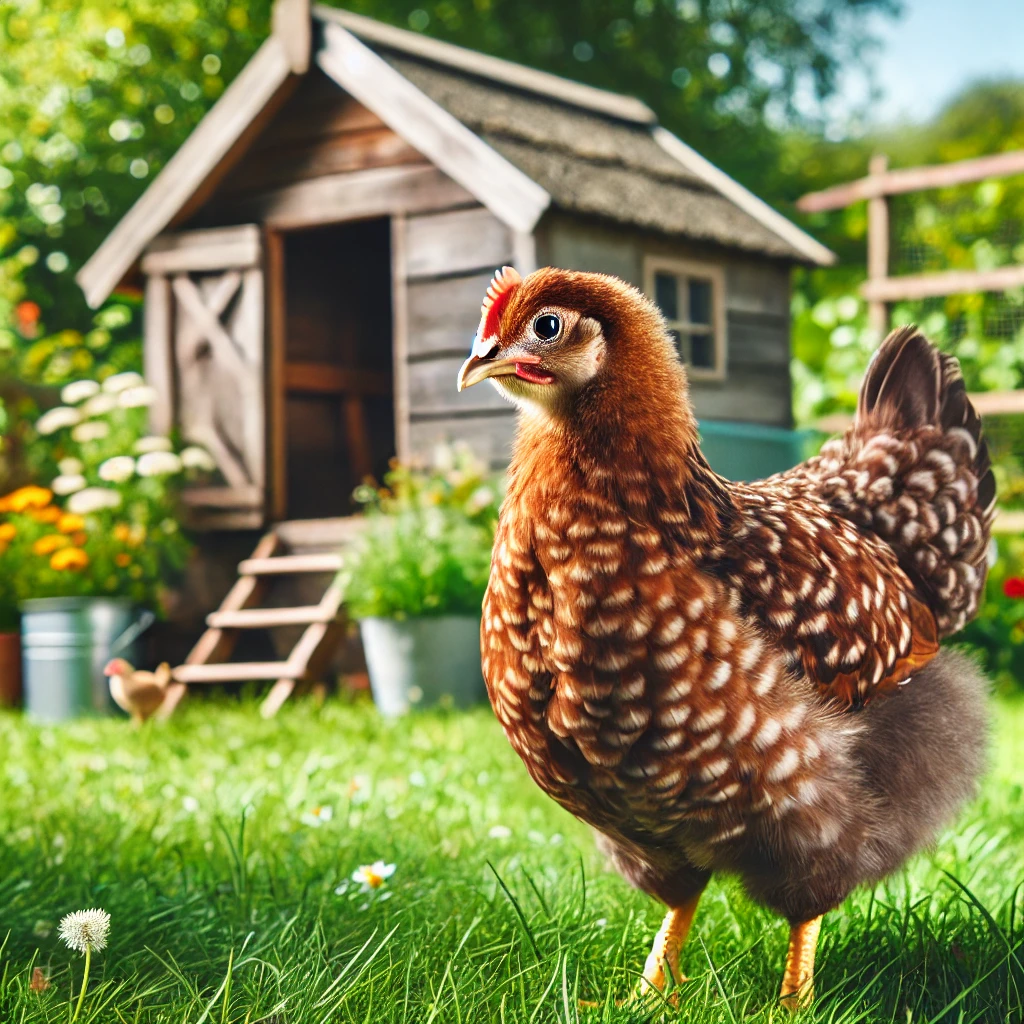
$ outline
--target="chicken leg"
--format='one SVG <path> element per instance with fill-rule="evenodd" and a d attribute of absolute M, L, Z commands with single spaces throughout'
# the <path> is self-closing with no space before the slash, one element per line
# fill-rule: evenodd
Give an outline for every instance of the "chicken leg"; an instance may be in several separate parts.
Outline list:
<path fill-rule="evenodd" d="M 679 956 L 687 937 L 701 896 L 699 892 L 680 906 L 669 909 L 654 940 L 651 952 L 646 961 L 638 994 L 643 997 L 651 995 L 655 989 L 663 993 L 667 984 L 666 965 L 675 985 L 685 980 L 679 972 Z"/>
<path fill-rule="evenodd" d="M 780 1003 L 794 1013 L 809 1006 L 813 1000 L 813 978 L 815 955 L 822 919 L 820 915 L 811 920 L 791 925 L 790 938 L 780 996 Z"/>

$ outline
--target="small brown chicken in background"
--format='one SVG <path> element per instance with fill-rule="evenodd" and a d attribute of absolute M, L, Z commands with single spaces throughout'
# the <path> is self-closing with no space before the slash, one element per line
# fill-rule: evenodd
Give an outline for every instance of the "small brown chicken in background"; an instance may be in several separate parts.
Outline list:
<path fill-rule="evenodd" d="M 970 662 L 938 645 L 975 613 L 984 582 L 995 491 L 987 450 L 955 360 L 940 353 L 912 327 L 896 331 L 883 343 L 866 373 L 854 425 L 811 461 L 758 483 L 732 483 L 714 474 L 701 454 L 684 372 L 658 309 L 642 293 L 611 277 L 544 268 L 524 279 L 506 267 L 488 289 L 473 351 L 458 375 L 460 389 L 488 379 L 521 410 L 507 496 L 502 508 L 482 622 L 482 664 L 495 714 L 535 781 L 561 805 L 593 827 L 620 872 L 670 908 L 643 973 L 642 992 L 680 980 L 678 958 L 702 891 L 714 871 L 738 874 L 751 897 L 788 919 L 792 930 L 780 998 L 793 1010 L 811 1001 L 814 956 L 821 917 L 860 884 L 877 882 L 934 839 L 972 792 L 985 758 L 987 685 Z"/>
<path fill-rule="evenodd" d="M 171 668 L 166 662 L 159 665 L 155 672 L 136 670 L 123 658 L 114 658 L 104 667 L 104 674 L 108 677 L 111 696 L 117 705 L 131 716 L 134 725 L 139 726 L 159 710 L 172 677 Z"/>

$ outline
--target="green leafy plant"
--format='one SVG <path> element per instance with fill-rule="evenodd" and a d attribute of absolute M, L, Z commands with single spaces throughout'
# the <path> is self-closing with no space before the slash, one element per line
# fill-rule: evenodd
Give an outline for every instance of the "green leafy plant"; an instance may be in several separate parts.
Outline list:
<path fill-rule="evenodd" d="M 74 381 L 62 390 L 63 405 L 50 409 L 37 420 L 30 454 L 39 478 L 49 485 L 30 484 L 0 498 L 0 618 L 10 624 L 19 603 L 32 597 L 119 595 L 159 609 L 161 594 L 182 570 L 192 545 L 180 530 L 175 501 L 179 487 L 189 477 L 212 472 L 213 462 L 206 450 L 190 446 L 177 453 L 170 439 L 146 434 L 147 409 L 156 395 L 137 373 L 124 373 L 108 378 L 103 385 L 91 380 Z"/>
<path fill-rule="evenodd" d="M 980 654 L 985 671 L 1001 686 L 1010 689 L 1024 680 L 1024 538 L 1017 536 L 1002 536 L 997 541 L 998 556 L 990 570 L 985 591 L 977 617 L 954 637 L 954 642 L 967 644 Z"/>
<path fill-rule="evenodd" d="M 352 552 L 348 554 L 341 579 L 348 607 L 354 618 L 383 617 L 399 619 L 450 614 L 478 614 L 487 581 L 500 491 L 466 446 L 439 447 L 431 463 L 425 466 L 393 462 L 381 489 L 365 484 L 356 489 L 354 497 L 365 509 L 365 526 Z"/>

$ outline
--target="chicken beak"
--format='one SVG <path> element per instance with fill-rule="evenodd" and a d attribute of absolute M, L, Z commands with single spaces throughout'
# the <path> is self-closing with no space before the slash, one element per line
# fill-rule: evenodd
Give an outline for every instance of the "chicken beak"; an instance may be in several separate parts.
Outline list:
<path fill-rule="evenodd" d="M 483 338 L 478 335 L 475 339 L 469 356 L 460 368 L 457 378 L 457 388 L 459 392 L 493 375 L 493 366 L 506 360 L 493 360 L 498 348 L 497 343 L 493 338 Z"/>
<path fill-rule="evenodd" d="M 475 341 L 470 355 L 461 367 L 457 377 L 457 390 L 461 391 L 488 378 L 499 376 L 516 374 L 516 364 L 539 364 L 541 360 L 536 356 L 522 353 L 504 358 L 494 358 L 498 348 L 497 343 L 490 338 L 486 339 L 478 337 Z"/>

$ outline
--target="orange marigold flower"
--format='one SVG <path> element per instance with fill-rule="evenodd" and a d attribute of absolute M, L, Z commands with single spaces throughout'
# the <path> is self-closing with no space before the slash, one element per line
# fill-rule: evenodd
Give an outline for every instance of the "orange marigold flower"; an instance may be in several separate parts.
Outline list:
<path fill-rule="evenodd" d="M 80 531 L 85 528 L 85 521 L 82 516 L 72 513 L 65 513 L 60 515 L 57 521 L 57 527 L 60 532 L 70 534 Z"/>
<path fill-rule="evenodd" d="M 33 550 L 35 554 L 45 556 L 70 545 L 70 541 L 68 537 L 60 534 L 47 534 L 36 540 L 33 545 Z"/>
<path fill-rule="evenodd" d="M 122 552 L 115 555 L 115 562 L 118 567 L 125 568 L 131 564 L 131 556 L 126 553 Z"/>
<path fill-rule="evenodd" d="M 16 536 L 17 530 L 13 523 L 8 522 L 0 524 L 0 541 L 7 542 L 11 540 Z"/>
<path fill-rule="evenodd" d="M 126 543 L 130 540 L 131 534 L 131 529 L 127 524 L 119 523 L 114 526 L 113 533 L 114 539 L 120 543 Z"/>
<path fill-rule="evenodd" d="M 62 515 L 61 510 L 56 506 L 48 505 L 41 508 L 35 509 L 31 511 L 31 515 L 36 521 L 47 524 L 52 524 L 58 522 Z"/>
<path fill-rule="evenodd" d="M 5 497 L 3 501 L 8 510 L 19 513 L 34 508 L 41 508 L 50 504 L 53 494 L 49 489 L 33 485 L 29 485 L 18 489 Z"/>
<path fill-rule="evenodd" d="M 56 570 L 80 570 L 86 568 L 89 564 L 89 557 L 81 548 L 67 547 L 54 553 L 50 560 L 50 567 Z"/>
<path fill-rule="evenodd" d="M 85 531 L 78 531 L 72 535 L 72 541 L 75 547 L 83 547 L 89 537 Z"/>

